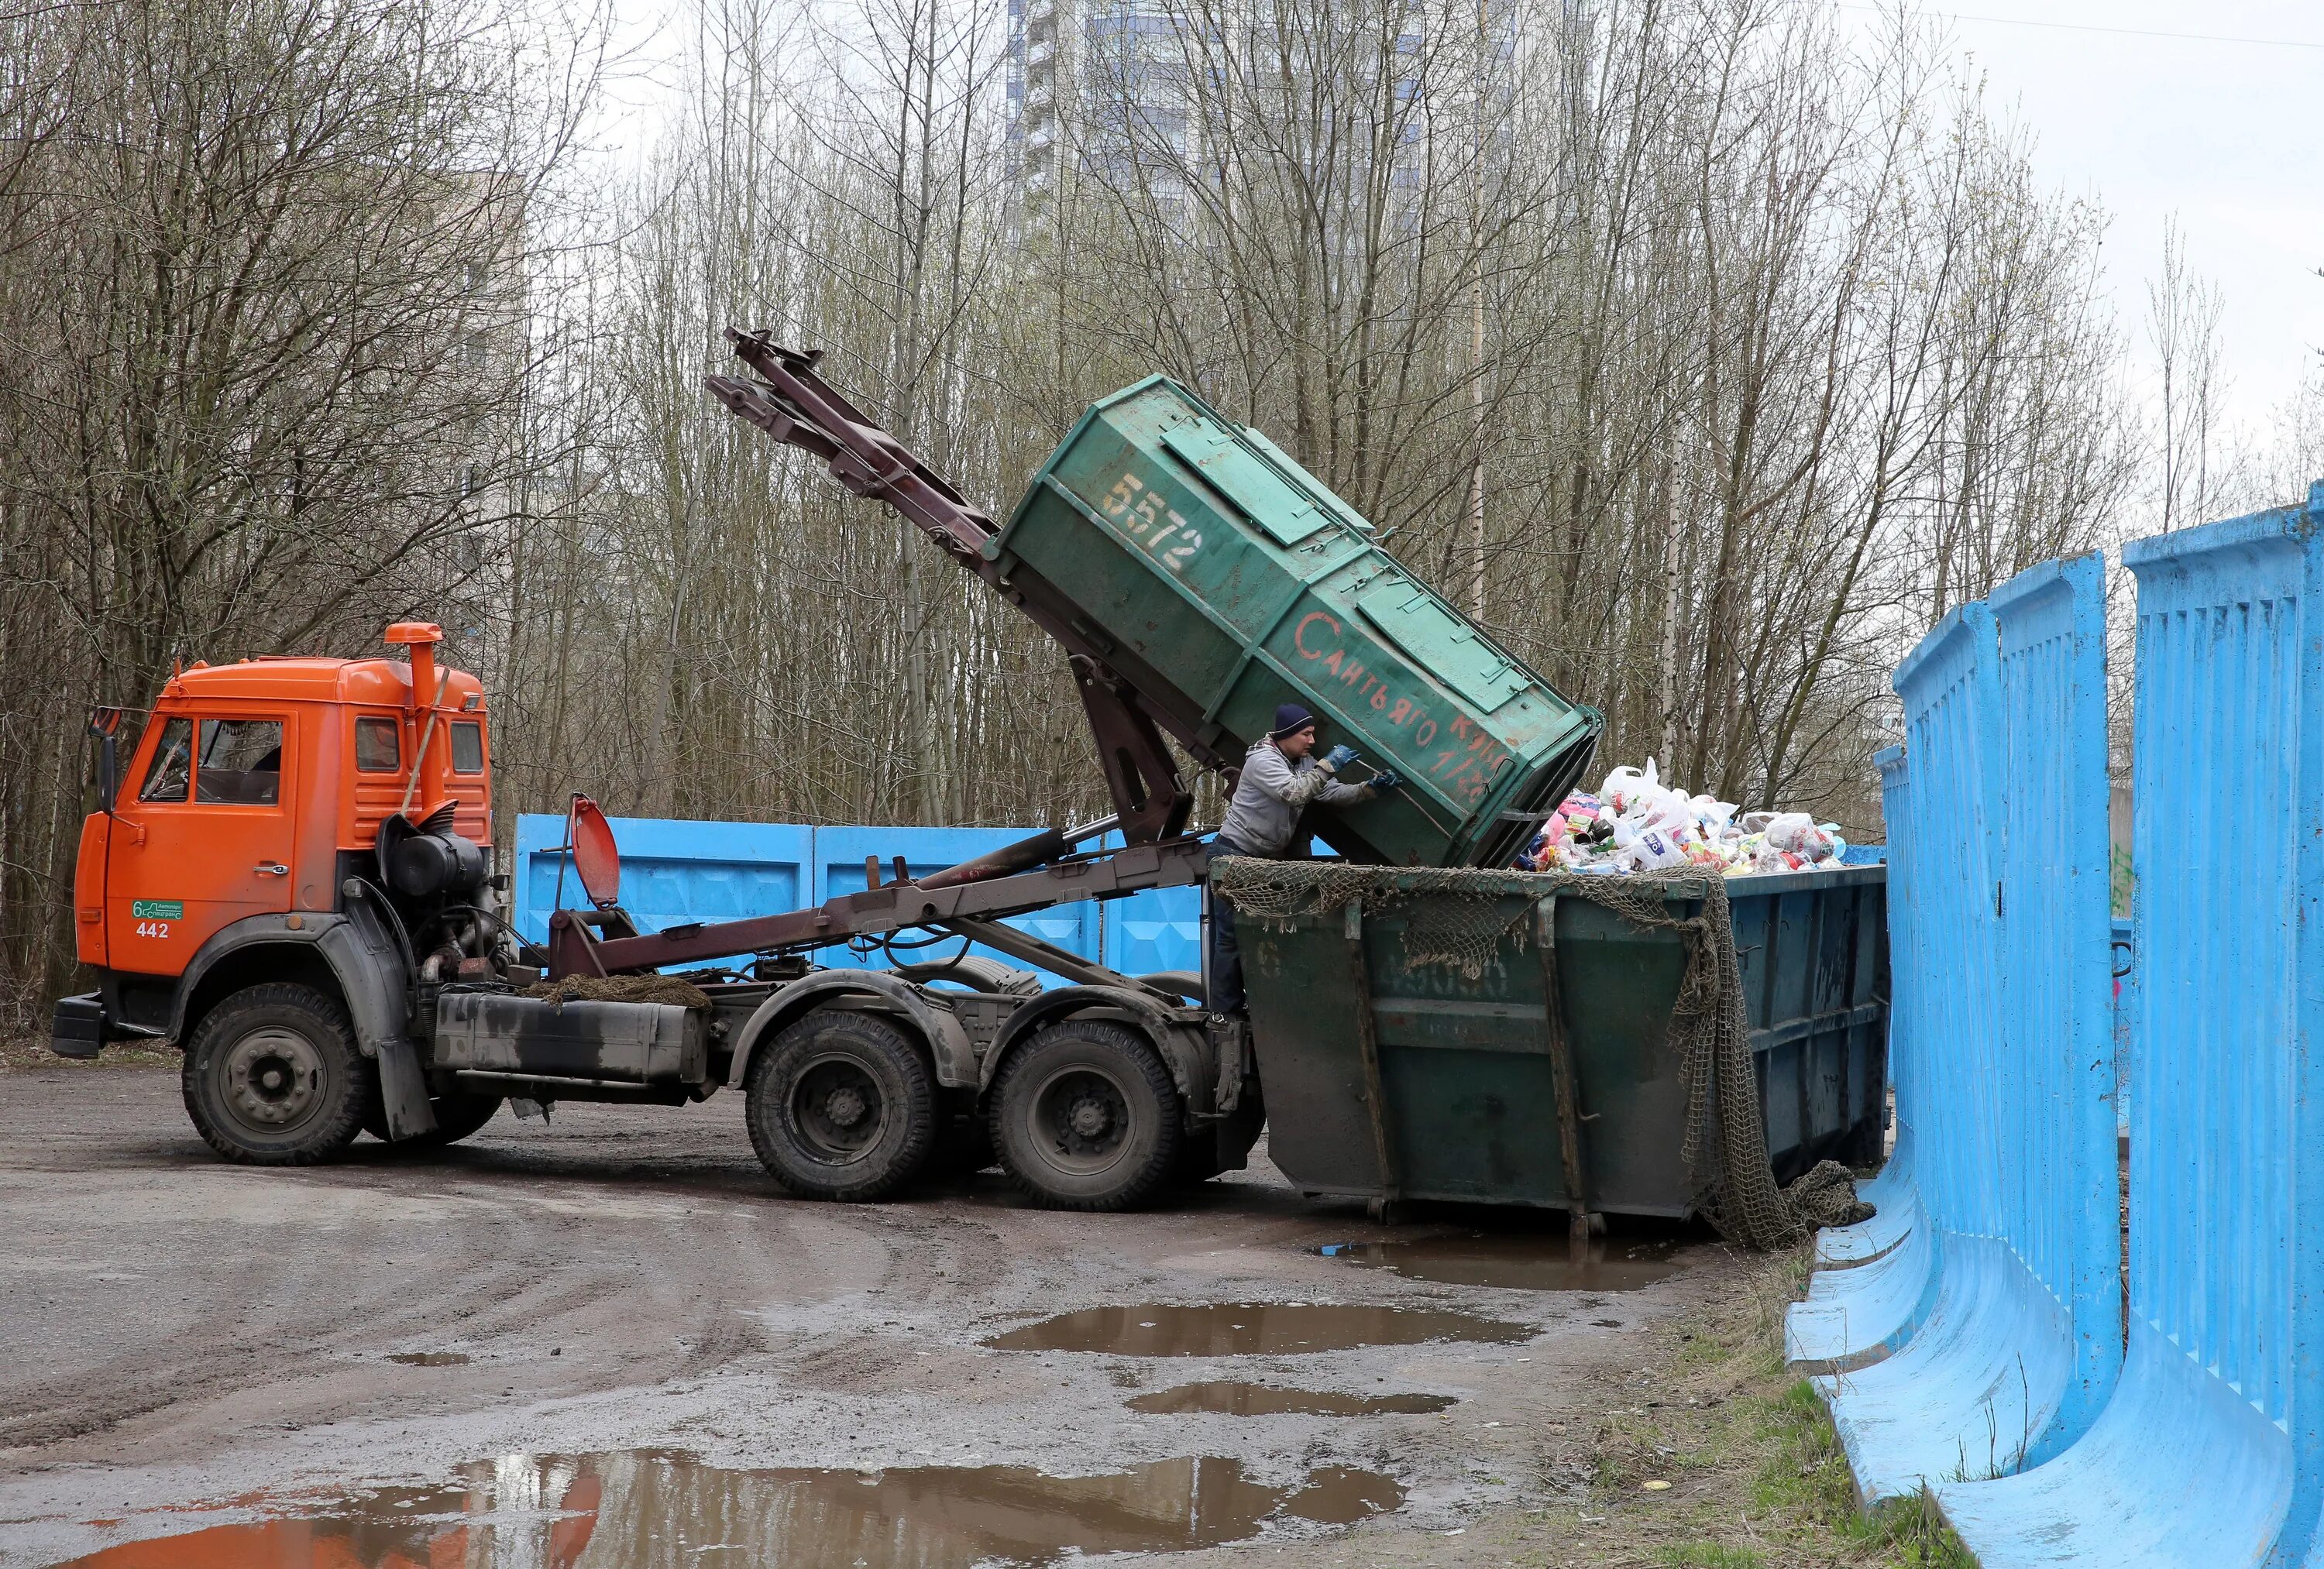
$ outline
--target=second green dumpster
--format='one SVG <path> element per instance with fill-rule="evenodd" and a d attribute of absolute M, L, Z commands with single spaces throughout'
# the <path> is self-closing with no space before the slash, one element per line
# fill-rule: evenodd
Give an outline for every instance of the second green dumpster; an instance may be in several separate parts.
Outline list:
<path fill-rule="evenodd" d="M 1236 913 L 1274 1163 L 1303 1191 L 1382 1199 L 1443 1199 L 1667 1216 L 1706 1212 L 1746 1241 L 1779 1243 L 1791 1222 L 1770 1207 L 1775 1188 L 1827 1157 L 1862 1166 L 1879 1160 L 1886 1113 L 1886 867 L 1872 865 L 1752 878 L 1620 877 L 1224 860 L 1213 863 L 1213 885 Z M 1705 904 L 1726 904 L 1732 941 L 1721 954 Z"/>

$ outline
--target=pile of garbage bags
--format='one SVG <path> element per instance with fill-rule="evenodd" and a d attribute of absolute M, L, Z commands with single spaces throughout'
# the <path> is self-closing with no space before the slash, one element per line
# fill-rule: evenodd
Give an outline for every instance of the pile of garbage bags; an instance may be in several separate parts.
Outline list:
<path fill-rule="evenodd" d="M 1846 844 L 1836 823 L 1819 823 L 1807 813 L 1759 812 L 1738 815 L 1737 804 L 1666 786 L 1660 782 L 1653 758 L 1643 768 L 1617 767 L 1593 794 L 1576 792 L 1567 796 L 1516 862 L 1520 869 L 1612 875 L 1697 867 L 1731 876 L 1802 870 L 1838 862 Z"/>

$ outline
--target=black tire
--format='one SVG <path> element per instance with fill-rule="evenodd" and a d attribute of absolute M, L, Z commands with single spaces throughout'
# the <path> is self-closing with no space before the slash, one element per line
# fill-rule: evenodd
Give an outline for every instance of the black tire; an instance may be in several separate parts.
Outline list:
<path fill-rule="evenodd" d="M 217 1152 L 232 1162 L 264 1165 L 303 1165 L 329 1160 L 343 1152 L 377 1106 L 376 1068 L 360 1055 L 345 1012 L 337 1001 L 313 988 L 297 984 L 266 984 L 229 996 L 203 1017 L 186 1047 L 182 1080 L 184 1102 L 196 1128 Z"/>
<path fill-rule="evenodd" d="M 990 1135 L 990 1123 L 964 1093 L 964 1105 L 957 1113 L 948 1108 L 940 1112 L 940 1124 L 928 1167 L 929 1173 L 942 1178 L 964 1180 L 998 1162 Z"/>
<path fill-rule="evenodd" d="M 504 1104 L 501 1096 L 456 1091 L 432 1098 L 430 1104 L 437 1125 L 432 1132 L 391 1143 L 398 1151 L 442 1147 L 456 1143 L 483 1128 Z M 375 1096 L 373 1109 L 364 1121 L 363 1130 L 383 1142 L 390 1142 L 383 1104 Z"/>
<path fill-rule="evenodd" d="M 1177 1091 L 1163 1061 L 1148 1041 L 1131 1029 L 1102 1021 L 1073 1020 L 1043 1030 L 1012 1053 L 1001 1069 L 990 1098 L 992 1140 L 1010 1175 L 1028 1196 L 1049 1208 L 1115 1212 L 1141 1203 L 1169 1179 L 1180 1161 L 1184 1124 Z"/>
<path fill-rule="evenodd" d="M 919 1176 L 936 1143 L 936 1088 L 928 1060 L 904 1031 L 877 1014 L 820 1009 L 790 1024 L 753 1055 L 746 1078 L 746 1118 L 754 1149 L 769 1172 L 786 1188 L 803 1197 L 864 1202 L 884 1197 Z"/>
<path fill-rule="evenodd" d="M 502 1096 L 456 1092 L 432 1099 L 431 1106 L 438 1124 L 435 1132 L 421 1135 L 413 1142 L 440 1146 L 453 1144 L 480 1131 L 495 1116 L 504 1101 Z"/>
<path fill-rule="evenodd" d="M 1220 1175 L 1226 1169 L 1220 1160 L 1216 1138 L 1206 1135 L 1185 1137 L 1170 1176 L 1172 1186 L 1186 1188 L 1196 1187 Z"/>

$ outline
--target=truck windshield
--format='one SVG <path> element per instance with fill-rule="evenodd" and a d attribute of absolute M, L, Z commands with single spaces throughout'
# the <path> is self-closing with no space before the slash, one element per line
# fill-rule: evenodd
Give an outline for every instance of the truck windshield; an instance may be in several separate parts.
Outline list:
<path fill-rule="evenodd" d="M 141 802 L 184 802 L 188 797 L 192 768 L 190 721 L 183 717 L 167 720 L 138 797 Z"/>

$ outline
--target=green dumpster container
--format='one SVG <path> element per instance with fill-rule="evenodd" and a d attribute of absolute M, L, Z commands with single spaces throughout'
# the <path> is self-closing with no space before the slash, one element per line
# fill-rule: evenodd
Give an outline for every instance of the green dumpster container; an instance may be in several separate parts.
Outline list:
<path fill-rule="evenodd" d="M 1683 1157 L 1688 1106 L 1680 1056 L 1667 1032 L 1687 962 L 1683 939 L 1588 902 L 1563 877 L 1483 871 L 1466 875 L 1460 895 L 1415 887 L 1416 875 L 1379 867 L 1370 899 L 1284 919 L 1236 912 L 1256 1055 L 1268 1110 L 1269 1157 L 1293 1183 L 1309 1194 L 1483 1202 L 1669 1217 L 1690 1213 L 1698 1189 Z M 1865 1166 L 1880 1159 L 1886 1116 L 1886 867 L 1868 866 L 1728 880 L 1754 1070 L 1775 1179 L 1787 1182 L 1824 1157 Z M 1582 1193 L 1566 1181 L 1558 1090 L 1561 1054 L 1570 1065 Z M 1473 975 L 1443 959 L 1446 931 L 1486 932 L 1491 957 Z M 1705 889 L 1699 880 L 1655 881 L 1672 917 L 1697 914 Z M 1554 971 L 1557 1031 L 1544 1005 L 1545 973 Z M 1545 918 L 1554 942 L 1538 940 Z"/>
<path fill-rule="evenodd" d="M 1047 461 L 1003 528 L 983 547 L 1003 581 L 1074 609 L 1077 627 L 1181 738 L 1212 758 L 1230 763 L 1269 728 L 1277 703 L 1302 701 L 1322 718 L 1326 742 L 1344 741 L 1408 779 L 1403 791 L 1330 814 L 1319 832 L 1349 859 L 1380 865 L 1505 865 L 1586 767 L 1600 720 L 1594 711 L 1568 702 L 1372 543 L 1370 524 L 1262 436 L 1228 421 L 1180 384 L 1156 375 L 1092 406 Z"/>

